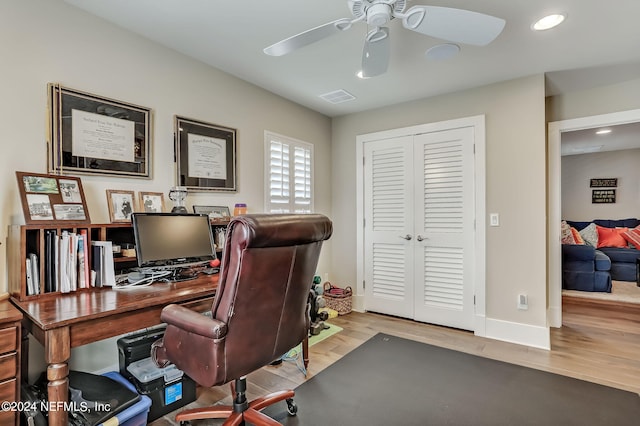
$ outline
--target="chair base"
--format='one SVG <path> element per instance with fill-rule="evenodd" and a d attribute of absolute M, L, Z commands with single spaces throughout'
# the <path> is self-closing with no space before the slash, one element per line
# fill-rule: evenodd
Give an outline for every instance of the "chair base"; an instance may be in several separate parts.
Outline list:
<path fill-rule="evenodd" d="M 246 390 L 246 378 L 243 377 L 230 384 L 232 393 L 234 396 L 234 406 L 222 405 L 218 405 L 210 407 L 197 408 L 185 410 L 176 415 L 176 421 L 181 423 L 199 419 L 224 418 L 228 419 L 222 424 L 226 426 L 236 426 L 243 425 L 245 421 L 254 425 L 276 426 L 282 424 L 262 413 L 261 410 L 267 407 L 283 400 L 287 400 L 287 408 L 290 415 L 295 415 L 297 408 L 292 399 L 296 393 L 292 390 L 287 390 L 274 392 L 247 403 L 244 391 Z"/>

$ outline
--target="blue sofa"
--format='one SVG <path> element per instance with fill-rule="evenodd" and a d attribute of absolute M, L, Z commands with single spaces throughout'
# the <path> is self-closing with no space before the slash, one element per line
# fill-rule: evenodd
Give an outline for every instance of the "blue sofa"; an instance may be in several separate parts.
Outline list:
<path fill-rule="evenodd" d="M 610 272 L 612 263 L 607 255 L 589 245 L 578 245 L 562 244 L 562 288 L 570 290 L 577 290 L 595 292 L 611 292 L 612 284 L 612 278 Z"/>
<path fill-rule="evenodd" d="M 636 282 L 636 261 L 640 256 L 640 250 L 633 248 L 607 247 L 601 247 L 597 249 L 587 245 L 563 245 L 562 249 L 563 253 L 563 288 L 569 288 L 587 291 L 605 291 L 610 292 L 610 286 L 605 283 L 606 279 L 601 277 L 603 272 L 607 272 L 612 280 Z M 597 225 L 609 228 L 634 228 L 640 225 L 640 220 L 635 218 L 619 220 L 595 220 L 591 222 L 566 221 L 569 225 L 580 231 L 593 222 Z M 606 262 L 602 257 L 603 255 L 609 259 L 610 268 L 606 271 Z M 594 274 L 593 280 L 585 276 L 585 272 Z M 600 277 L 596 283 L 596 274 Z M 594 281 L 593 288 L 590 281 Z M 601 262 L 596 266 L 597 260 Z"/>

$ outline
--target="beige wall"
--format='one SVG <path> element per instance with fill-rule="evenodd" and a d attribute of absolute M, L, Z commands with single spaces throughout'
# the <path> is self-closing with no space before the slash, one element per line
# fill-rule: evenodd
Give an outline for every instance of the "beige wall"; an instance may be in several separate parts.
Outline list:
<path fill-rule="evenodd" d="M 550 122 L 610 113 L 631 110 L 640 108 L 640 78 L 619 83 L 583 90 L 555 96 L 549 98 L 547 103 L 548 109 L 548 121 Z"/>
<path fill-rule="evenodd" d="M 333 278 L 339 284 L 356 286 L 362 295 L 361 283 L 356 283 L 356 178 L 355 173 L 356 135 L 482 114 L 486 114 L 486 211 L 500 214 L 501 227 L 489 227 L 485 224 L 477 224 L 486 228 L 486 317 L 501 321 L 546 327 L 546 233 L 545 216 L 546 194 L 545 186 L 546 166 L 544 80 L 542 74 L 452 94 L 420 100 L 333 119 L 332 154 L 332 199 L 335 230 L 333 239 L 332 262 Z M 517 293 L 529 294 L 529 311 L 517 311 Z"/>
<path fill-rule="evenodd" d="M 0 121 L 2 154 L 0 158 L 0 242 L 0 291 L 6 290 L 6 231 L 9 224 L 24 223 L 17 188 L 15 170 L 46 173 L 46 84 L 54 81 L 69 87 L 152 108 L 154 112 L 153 176 L 151 180 L 88 176 L 81 177 L 93 223 L 108 222 L 105 189 L 122 189 L 166 192 L 174 183 L 173 142 L 173 115 L 177 114 L 237 129 L 238 192 L 234 194 L 201 193 L 188 196 L 187 204 L 232 205 L 236 202 L 247 202 L 250 212 L 264 211 L 263 151 L 264 131 L 268 130 L 315 144 L 315 205 L 318 212 L 330 214 L 331 122 L 329 118 L 281 98 L 257 87 L 125 31 L 76 9 L 59 0 L 5 0 L 0 3 L 0 55 L 2 59 L 0 95 Z M 117 361 L 115 343 L 107 341 L 74 350 L 85 355 L 74 356 L 75 366 L 94 371 Z M 324 249 L 319 272 L 329 272 L 329 242 Z"/>
<path fill-rule="evenodd" d="M 595 219 L 620 219 L 640 216 L 640 154 L 640 149 L 630 149 L 632 150 L 609 151 L 598 153 L 566 156 L 562 157 L 561 169 L 562 177 L 561 183 L 562 191 L 562 219 L 578 221 L 587 221 Z M 592 204 L 592 188 L 590 188 L 590 178 L 618 178 L 618 184 L 616 188 L 616 202 L 609 204 Z"/>

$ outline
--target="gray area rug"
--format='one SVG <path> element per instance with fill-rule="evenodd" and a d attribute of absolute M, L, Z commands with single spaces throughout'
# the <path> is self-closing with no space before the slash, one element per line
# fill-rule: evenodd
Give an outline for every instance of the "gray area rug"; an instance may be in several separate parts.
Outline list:
<path fill-rule="evenodd" d="M 378 334 L 335 363 L 297 388 L 295 400 L 298 407 L 298 416 L 287 417 L 284 402 L 269 408 L 264 412 L 286 425 L 324 426 L 355 425 L 581 425 L 640 425 L 640 398 L 637 394 L 563 376 L 446 349 L 384 334 Z"/>

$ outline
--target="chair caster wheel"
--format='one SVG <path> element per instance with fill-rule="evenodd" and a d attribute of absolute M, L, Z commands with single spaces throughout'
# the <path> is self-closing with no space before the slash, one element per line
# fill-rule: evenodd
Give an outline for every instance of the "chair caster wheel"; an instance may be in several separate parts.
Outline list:
<path fill-rule="evenodd" d="M 186 420 L 188 421 L 182 421 L 180 422 L 180 426 L 189 426 L 191 425 L 190 421 Z"/>
<path fill-rule="evenodd" d="M 298 409 L 297 405 L 296 404 L 293 399 L 289 398 L 290 399 L 286 399 L 287 409 L 288 414 L 291 416 L 296 416 Z"/>

